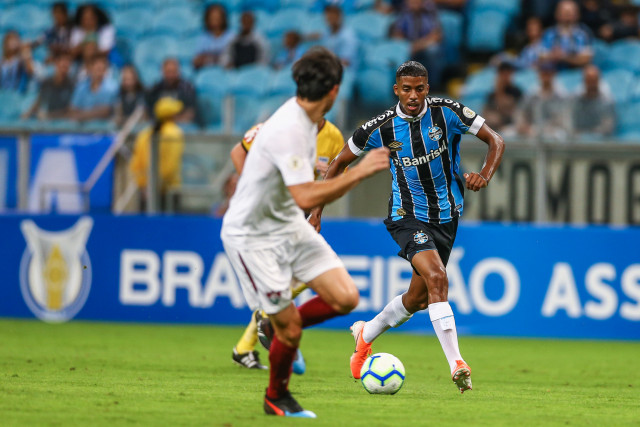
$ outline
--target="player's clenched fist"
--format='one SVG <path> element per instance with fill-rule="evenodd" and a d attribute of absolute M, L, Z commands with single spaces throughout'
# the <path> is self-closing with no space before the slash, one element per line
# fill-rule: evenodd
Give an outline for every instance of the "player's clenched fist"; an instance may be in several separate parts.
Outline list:
<path fill-rule="evenodd" d="M 476 192 L 483 188 L 487 187 L 489 181 L 481 175 L 477 173 L 471 173 L 465 173 L 464 175 L 466 182 L 466 188 L 475 192 Z"/>
<path fill-rule="evenodd" d="M 364 178 L 374 174 L 378 172 L 389 168 L 389 158 L 390 152 L 388 148 L 384 147 L 380 147 L 372 150 L 367 154 L 359 164 L 358 167 Z"/>

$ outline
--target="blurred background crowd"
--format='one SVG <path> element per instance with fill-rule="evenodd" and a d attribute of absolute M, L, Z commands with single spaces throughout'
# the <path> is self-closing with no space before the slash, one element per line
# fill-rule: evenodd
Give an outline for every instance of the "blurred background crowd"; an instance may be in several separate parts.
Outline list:
<path fill-rule="evenodd" d="M 0 125 L 33 125 L 38 123 L 60 128 L 115 129 L 141 104 L 149 118 L 158 99 L 168 96 L 182 101 L 184 107 L 175 119 L 185 131 L 239 134 L 274 111 L 294 90 L 289 67 L 307 48 L 320 43 L 340 56 L 347 70 L 341 94 L 341 103 L 329 116 L 346 130 L 372 113 L 393 104 L 393 75 L 396 65 L 407 59 L 419 60 L 430 70 L 431 93 L 456 98 L 486 116 L 488 123 L 508 137 L 543 137 L 561 142 L 577 137 L 585 141 L 608 138 L 634 142 L 640 139 L 640 77 L 640 48 L 637 0 L 224 0 L 215 2 L 195 0 L 107 0 L 90 3 L 73 0 L 67 2 L 0 0 L 0 30 L 2 34 L 2 61 L 0 65 Z"/>

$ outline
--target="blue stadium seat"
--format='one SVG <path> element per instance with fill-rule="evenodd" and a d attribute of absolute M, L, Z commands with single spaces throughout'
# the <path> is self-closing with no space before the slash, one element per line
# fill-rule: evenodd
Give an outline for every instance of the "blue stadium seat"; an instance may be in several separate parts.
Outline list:
<path fill-rule="evenodd" d="M 520 11 L 520 1 L 508 0 L 474 0 L 471 7 L 476 10 L 496 10 L 507 13 L 512 17 L 517 15 Z"/>
<path fill-rule="evenodd" d="M 200 120 L 205 127 L 220 126 L 222 125 L 222 114 L 224 103 L 224 96 L 220 93 L 212 91 L 198 91 L 197 98 L 198 111 L 200 116 Z"/>
<path fill-rule="evenodd" d="M 611 90 L 611 94 L 616 103 L 623 103 L 628 101 L 631 97 L 632 84 L 634 83 L 634 74 L 630 71 L 621 69 L 602 72 L 602 78 L 609 86 Z"/>
<path fill-rule="evenodd" d="M 158 35 L 164 35 L 179 36 L 187 34 L 193 34 L 201 30 L 201 18 L 197 15 L 187 8 L 181 7 L 182 8 L 171 7 L 173 8 L 164 9 L 154 14 L 152 24 L 150 30 L 151 34 Z"/>
<path fill-rule="evenodd" d="M 492 92 L 495 84 L 496 72 L 495 68 L 487 67 L 468 76 L 462 89 L 462 93 L 464 97 L 485 96 Z"/>
<path fill-rule="evenodd" d="M 364 48 L 364 55 L 365 66 L 372 67 L 389 67 L 395 69 L 401 64 L 410 58 L 410 42 L 403 40 L 388 40 L 373 44 L 367 44 Z"/>
<path fill-rule="evenodd" d="M 536 70 L 530 69 L 524 69 L 526 70 L 521 70 L 515 73 L 513 79 L 513 83 L 525 93 L 529 93 L 539 85 L 538 74 Z"/>
<path fill-rule="evenodd" d="M 242 0 L 240 6 L 242 10 L 250 10 L 254 11 L 259 10 L 264 10 L 269 12 L 273 12 L 277 11 L 280 7 L 280 0 Z"/>
<path fill-rule="evenodd" d="M 640 132 L 640 102 L 635 102 L 633 103 L 621 103 L 616 106 L 616 131 L 617 135 L 625 135 L 634 134 Z"/>
<path fill-rule="evenodd" d="M 275 95 L 267 98 L 258 106 L 259 110 L 256 118 L 256 122 L 263 122 L 269 118 L 281 105 L 289 99 L 289 96 L 285 95 Z"/>
<path fill-rule="evenodd" d="M 570 93 L 575 93 L 581 88 L 583 80 L 583 74 L 582 70 L 579 69 L 575 70 L 566 70 L 558 72 L 556 76 L 556 79 L 559 84 Z"/>
<path fill-rule="evenodd" d="M 114 13 L 113 20 L 118 34 L 127 39 L 131 40 L 136 39 L 147 33 L 151 23 L 150 20 L 150 13 L 147 9 L 136 8 L 134 9 L 123 10 Z"/>
<path fill-rule="evenodd" d="M 310 10 L 314 2 L 314 0 L 280 0 L 280 7 L 284 9 L 287 8 L 297 8 L 305 10 Z"/>
<path fill-rule="evenodd" d="M 142 39 L 135 47 L 133 57 L 133 62 L 138 68 L 146 84 L 149 84 L 157 79 L 155 77 L 160 75 L 160 70 L 162 62 L 169 57 L 179 57 L 180 47 L 176 39 L 168 36 L 155 36 Z"/>
<path fill-rule="evenodd" d="M 233 97 L 233 126 L 232 131 L 236 134 L 243 134 L 258 121 L 258 117 L 259 109 L 256 104 L 258 103 L 255 96 L 249 95 L 241 95 Z"/>
<path fill-rule="evenodd" d="M 205 3 L 205 9 L 208 5 L 213 4 L 221 4 L 226 8 L 227 12 L 232 12 L 241 10 L 242 2 L 242 0 L 207 0 Z"/>
<path fill-rule="evenodd" d="M 370 106 L 376 106 L 385 108 L 393 104 L 395 100 L 392 89 L 393 81 L 393 75 L 388 69 L 382 68 L 366 68 L 359 72 L 356 82 L 356 88 L 360 101 Z"/>
<path fill-rule="evenodd" d="M 290 68 L 284 68 L 275 72 L 274 72 L 271 80 L 268 86 L 267 93 L 271 96 L 277 95 L 278 96 L 291 96 L 295 95 L 296 91 L 296 85 L 292 77 Z"/>
<path fill-rule="evenodd" d="M 463 34 L 463 15 L 457 12 L 445 10 L 442 10 L 438 13 L 443 31 L 443 38 L 447 59 L 447 63 L 452 64 L 457 63 L 460 59 L 460 48 L 462 44 Z"/>
<path fill-rule="evenodd" d="M 366 42 L 373 42 L 384 39 L 388 36 L 389 28 L 393 21 L 392 15 L 386 15 L 371 11 L 366 11 L 355 14 L 346 18 L 346 25 L 350 26 L 356 33 L 361 41 Z"/>
<path fill-rule="evenodd" d="M 10 29 L 14 29 L 20 32 L 40 29 L 43 30 L 51 25 L 50 13 L 48 9 L 34 5 L 24 4 L 20 4 L 1 11 L 0 16 L 0 29 L 6 30 Z"/>
<path fill-rule="evenodd" d="M 19 93 L 14 91 L 0 91 L 0 119 L 9 123 L 14 120 L 17 120 L 25 109 L 32 104 L 25 105 L 25 97 Z"/>
<path fill-rule="evenodd" d="M 460 101 L 464 105 L 477 112 L 480 114 L 482 111 L 487 100 L 487 96 L 482 94 L 476 94 L 468 96 L 463 96 Z"/>
<path fill-rule="evenodd" d="M 268 37 L 280 36 L 290 30 L 302 31 L 305 23 L 308 19 L 309 15 L 306 11 L 299 9 L 283 9 L 272 15 L 268 23 L 263 28 L 263 30 Z"/>
<path fill-rule="evenodd" d="M 324 15 L 320 13 L 309 13 L 303 26 L 300 30 L 302 33 L 307 35 L 316 33 L 320 34 L 324 32 L 327 28 L 327 27 Z"/>
<path fill-rule="evenodd" d="M 229 80 L 229 74 L 223 67 L 207 67 L 198 72 L 195 78 L 195 88 L 199 91 L 203 91 L 223 94 L 226 93 Z"/>
<path fill-rule="evenodd" d="M 267 91 L 267 86 L 272 74 L 272 70 L 268 66 L 250 65 L 230 72 L 230 77 L 228 87 L 229 93 L 233 95 L 252 95 L 256 97 L 264 95 Z"/>
<path fill-rule="evenodd" d="M 355 7 L 358 11 L 373 10 L 376 2 L 375 0 L 355 0 Z"/>
<path fill-rule="evenodd" d="M 493 52 L 502 50 L 504 46 L 505 33 L 510 21 L 509 15 L 505 12 L 494 10 L 481 10 L 472 13 L 470 19 L 467 35 L 467 47 L 472 51 Z"/>
<path fill-rule="evenodd" d="M 606 68 L 608 60 L 610 51 L 609 44 L 603 41 L 598 39 L 594 39 L 592 43 L 592 49 L 594 53 L 593 59 L 593 63 L 600 68 Z"/>
<path fill-rule="evenodd" d="M 607 59 L 603 65 L 603 69 L 623 69 L 631 71 L 635 73 L 640 71 L 640 41 L 634 40 L 622 40 L 611 44 L 609 48 L 609 53 Z"/>

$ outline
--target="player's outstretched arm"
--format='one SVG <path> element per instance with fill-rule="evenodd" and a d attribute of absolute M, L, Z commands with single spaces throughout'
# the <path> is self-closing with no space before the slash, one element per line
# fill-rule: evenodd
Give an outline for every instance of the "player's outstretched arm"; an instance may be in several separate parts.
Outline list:
<path fill-rule="evenodd" d="M 247 154 L 246 150 L 242 147 L 242 143 L 238 142 L 232 149 L 230 153 L 231 160 L 238 174 L 241 174 Z"/>
<path fill-rule="evenodd" d="M 358 158 L 351 150 L 347 144 L 345 144 L 342 150 L 330 165 L 324 177 L 325 180 L 329 179 L 342 174 L 349 165 Z M 308 219 L 309 223 L 315 228 L 317 232 L 320 232 L 321 226 L 321 218 L 324 206 L 325 205 L 320 205 L 313 208 Z"/>
<path fill-rule="evenodd" d="M 308 210 L 318 206 L 326 204 L 337 199 L 354 187 L 362 180 L 372 175 L 389 167 L 389 151 L 386 147 L 382 147 L 369 152 L 358 165 L 337 177 L 321 181 L 312 181 L 301 184 L 290 186 L 288 188 L 293 198 L 300 208 L 304 210 Z"/>
<path fill-rule="evenodd" d="M 466 180 L 466 188 L 475 192 L 486 187 L 500 165 L 505 148 L 504 140 L 501 136 L 486 124 L 483 124 L 476 136 L 488 145 L 488 151 L 482 169 L 479 173 L 472 172 L 463 174 Z"/>

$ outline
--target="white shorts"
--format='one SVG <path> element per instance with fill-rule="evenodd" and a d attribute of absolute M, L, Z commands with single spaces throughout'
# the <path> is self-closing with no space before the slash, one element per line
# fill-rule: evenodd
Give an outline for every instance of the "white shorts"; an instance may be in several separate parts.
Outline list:
<path fill-rule="evenodd" d="M 274 314 L 280 312 L 291 303 L 291 288 L 292 278 L 306 283 L 326 272 L 335 268 L 344 268 L 343 263 L 322 236 L 309 226 L 304 226 L 298 231 L 287 236 L 276 246 L 253 248 L 242 245 L 234 244 L 233 239 L 226 238 L 222 235 L 224 248 L 237 275 L 241 284 L 245 298 L 251 310 L 262 309 L 268 314 Z"/>

